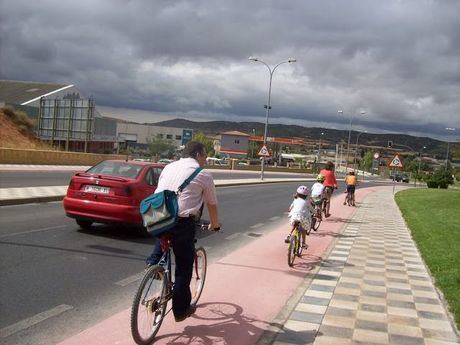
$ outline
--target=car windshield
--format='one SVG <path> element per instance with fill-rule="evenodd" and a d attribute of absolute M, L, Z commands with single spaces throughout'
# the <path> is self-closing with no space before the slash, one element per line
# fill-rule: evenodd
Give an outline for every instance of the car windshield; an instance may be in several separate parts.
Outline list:
<path fill-rule="evenodd" d="M 138 175 L 142 167 L 141 165 L 133 164 L 129 162 L 122 162 L 104 161 L 87 170 L 88 174 L 89 173 L 105 175 L 121 177 L 125 177 L 135 179 Z"/>

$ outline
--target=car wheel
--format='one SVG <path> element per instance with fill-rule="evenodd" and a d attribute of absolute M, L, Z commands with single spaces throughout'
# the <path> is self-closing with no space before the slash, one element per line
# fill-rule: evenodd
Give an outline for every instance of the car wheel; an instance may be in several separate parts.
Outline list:
<path fill-rule="evenodd" d="M 91 221 L 79 219 L 76 219 L 76 223 L 83 229 L 87 230 L 91 229 L 91 226 L 93 222 Z"/>

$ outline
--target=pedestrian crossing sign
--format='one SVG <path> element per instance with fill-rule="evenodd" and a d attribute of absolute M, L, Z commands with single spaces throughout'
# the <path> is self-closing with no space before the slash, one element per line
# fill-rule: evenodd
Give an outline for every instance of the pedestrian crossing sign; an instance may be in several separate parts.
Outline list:
<path fill-rule="evenodd" d="M 270 157 L 270 154 L 266 146 L 264 144 L 258 153 L 259 156 L 268 157 Z"/>
<path fill-rule="evenodd" d="M 399 168 L 403 168 L 403 165 L 401 159 L 400 159 L 398 154 L 396 154 L 389 165 L 389 166 L 394 168 L 398 167 Z"/>

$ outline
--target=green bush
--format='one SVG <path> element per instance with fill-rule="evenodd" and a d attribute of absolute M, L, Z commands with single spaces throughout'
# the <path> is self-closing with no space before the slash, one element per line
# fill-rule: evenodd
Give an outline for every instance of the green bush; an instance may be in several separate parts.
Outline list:
<path fill-rule="evenodd" d="M 439 184 L 438 182 L 432 179 L 426 181 L 428 189 L 429 188 L 438 188 Z"/>

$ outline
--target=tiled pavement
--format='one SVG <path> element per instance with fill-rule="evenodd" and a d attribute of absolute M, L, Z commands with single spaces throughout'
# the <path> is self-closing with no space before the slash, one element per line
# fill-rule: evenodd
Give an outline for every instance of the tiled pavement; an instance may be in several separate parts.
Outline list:
<path fill-rule="evenodd" d="M 365 200 L 348 223 L 329 255 L 322 265 L 275 340 L 274 345 L 301 344 L 311 344 L 318 345 L 365 344 L 444 345 L 460 343 L 453 325 L 427 271 L 391 193 L 387 191 L 372 192 Z"/>

